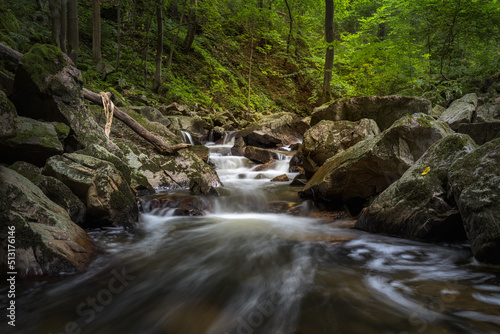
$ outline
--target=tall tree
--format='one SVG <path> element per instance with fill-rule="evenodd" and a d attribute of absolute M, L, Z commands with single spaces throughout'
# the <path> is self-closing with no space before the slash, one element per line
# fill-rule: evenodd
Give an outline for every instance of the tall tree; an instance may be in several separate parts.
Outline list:
<path fill-rule="evenodd" d="M 61 32 L 61 5 L 60 1 L 56 0 L 49 0 L 49 10 L 51 14 L 52 20 L 52 42 L 56 44 L 60 49 L 61 46 L 61 42 L 60 38 Z"/>
<path fill-rule="evenodd" d="M 188 31 L 186 37 L 184 41 L 184 47 L 186 50 L 190 49 L 194 40 L 195 35 L 197 26 L 196 14 L 197 6 L 197 0 L 190 0 L 190 5 L 188 17 Z"/>
<path fill-rule="evenodd" d="M 164 38 L 163 29 L 163 0 L 157 0 L 157 42 L 156 65 L 156 69 L 154 81 L 152 89 L 156 94 L 159 90 L 161 83 L 162 60 L 163 56 L 163 36 Z"/>
<path fill-rule="evenodd" d="M 76 65 L 78 61 L 79 43 L 78 20 L 78 0 L 68 0 L 68 22 L 67 29 L 69 49 L 69 56 Z"/>
<path fill-rule="evenodd" d="M 92 3 L 93 30 L 93 41 L 92 45 L 93 55 L 93 60 L 95 65 L 99 65 L 102 61 L 101 40 L 101 19 L 100 4 L 100 0 L 93 0 Z"/>
<path fill-rule="evenodd" d="M 326 51 L 325 64 L 324 69 L 323 94 L 323 102 L 326 102 L 332 99 L 332 93 L 331 86 L 333 66 L 334 54 L 334 48 L 333 44 L 334 40 L 334 0 L 325 0 L 325 29 Z"/>
<path fill-rule="evenodd" d="M 115 71 L 117 71 L 119 66 L 120 58 L 120 54 L 122 46 L 121 43 L 121 0 L 118 0 L 117 11 L 117 53 L 116 58 Z"/>

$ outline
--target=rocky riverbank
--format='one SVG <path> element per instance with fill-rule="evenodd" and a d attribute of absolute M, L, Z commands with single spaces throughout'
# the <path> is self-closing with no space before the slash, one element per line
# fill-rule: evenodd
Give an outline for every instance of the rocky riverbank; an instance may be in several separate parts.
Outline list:
<path fill-rule="evenodd" d="M 300 173 L 291 184 L 303 186 L 299 194 L 303 200 L 312 200 L 325 217 L 337 209 L 358 218 L 355 227 L 366 231 L 428 241 L 470 240 L 473 255 L 481 262 L 500 264 L 500 102 L 496 101 L 500 86 L 496 85 L 496 95 L 487 97 L 469 93 L 440 111 L 424 99 L 399 96 L 354 98 L 336 101 L 318 108 L 307 119 L 287 112 L 260 117 L 242 112 L 216 112 L 201 108 L 195 110 L 175 104 L 167 106 L 123 107 L 117 96 L 112 97 L 117 105 L 146 131 L 173 146 L 189 141 L 192 146 L 169 153 L 159 151 L 157 147 L 120 120 L 113 119 L 109 135 L 104 130 L 110 125 L 102 108 L 85 102 L 81 74 L 56 47 L 37 45 L 23 57 L 17 68 L 11 91 L 0 91 L 1 237 L 0 266 L 7 267 L 6 232 L 8 226 L 15 226 L 17 235 L 17 269 L 21 276 L 45 275 L 84 270 L 99 251 L 84 228 L 113 226 L 132 229 L 137 225 L 140 197 L 164 189 L 189 189 L 193 196 L 219 196 L 223 185 L 208 158 L 207 142 L 234 142 L 230 153 L 248 158 L 264 170 L 285 155 L 293 155 L 289 170 Z M 181 215 L 204 215 L 206 201 L 183 201 Z M 304 214 L 284 206 L 286 213 Z M 272 181 L 287 181 L 286 175 Z"/>

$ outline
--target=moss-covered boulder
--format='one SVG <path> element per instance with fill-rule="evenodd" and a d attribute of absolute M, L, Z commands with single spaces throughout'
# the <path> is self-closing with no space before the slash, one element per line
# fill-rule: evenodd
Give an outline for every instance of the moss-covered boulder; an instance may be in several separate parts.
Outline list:
<path fill-rule="evenodd" d="M 0 148 L 0 161 L 8 163 L 12 163 L 20 160 L 30 162 L 37 165 L 42 166 L 49 157 L 60 154 L 64 151 L 63 145 L 59 139 L 59 136 L 53 124 L 46 122 L 42 122 L 32 119 L 24 117 L 17 117 L 17 132 L 16 137 L 4 140 Z"/>
<path fill-rule="evenodd" d="M 72 222 L 66 211 L 47 198 L 43 192 L 27 179 L 11 169 L 0 166 L 0 265 L 2 272 L 15 271 L 7 267 L 7 244 L 9 227 L 15 228 L 16 264 L 15 270 L 20 277 L 42 275 L 59 274 L 63 272 L 72 272 L 86 269 L 96 253 L 96 247 L 93 241 L 79 226 Z"/>
<path fill-rule="evenodd" d="M 341 121 L 339 120 L 358 121 L 364 118 L 374 119 L 381 130 L 387 129 L 396 121 L 407 114 L 419 113 L 430 114 L 432 107 L 431 102 L 425 99 L 405 96 L 395 96 L 394 95 L 381 97 L 377 96 L 366 96 L 340 100 L 315 108 L 311 116 L 311 126 L 314 126 L 322 120 Z"/>
<path fill-rule="evenodd" d="M 122 226 L 128 228 L 134 227 L 138 216 L 138 210 L 136 205 L 135 198 L 128 184 L 122 174 L 112 163 L 86 155 L 73 153 L 60 156 L 55 156 L 49 159 L 43 170 L 43 174 L 55 177 L 68 186 L 86 205 L 89 218 L 87 222 L 94 222 L 93 225 L 104 226 Z"/>
<path fill-rule="evenodd" d="M 458 130 L 459 133 L 463 133 L 469 135 L 478 145 L 482 145 L 487 142 L 500 137 L 500 120 L 493 122 L 471 123 L 464 123 L 459 125 Z"/>
<path fill-rule="evenodd" d="M 311 177 L 325 161 L 368 137 L 378 135 L 380 131 L 375 121 L 367 119 L 363 119 L 357 122 L 345 121 L 333 121 L 323 120 L 305 132 L 302 144 L 297 153 L 302 155 L 302 166 L 306 173 L 307 177 Z"/>
<path fill-rule="evenodd" d="M 291 113 L 277 113 L 275 114 L 263 117 L 260 121 L 252 124 L 238 133 L 237 138 L 242 137 L 247 145 L 264 148 L 275 148 L 281 146 L 286 146 L 301 141 L 305 132 L 310 127 L 298 116 Z"/>
<path fill-rule="evenodd" d="M 27 178 L 31 182 L 41 189 L 44 194 L 52 201 L 67 211 L 72 221 L 79 225 L 84 225 L 86 217 L 86 208 L 82 201 L 63 183 L 54 177 L 42 175 L 41 168 L 26 162 L 19 161 L 9 167 L 21 175 Z"/>
<path fill-rule="evenodd" d="M 16 121 L 17 117 L 17 113 L 15 108 L 11 101 L 8 98 L 4 92 L 0 90 L 0 141 L 10 138 L 15 137 L 17 133 Z"/>
<path fill-rule="evenodd" d="M 451 190 L 459 209 L 467 236 L 470 242 L 472 253 L 477 260 L 485 263 L 500 264 L 500 137 L 483 145 L 474 151 L 459 159 L 452 164 L 449 171 L 449 182 Z"/>
<path fill-rule="evenodd" d="M 449 167 L 454 161 L 476 149 L 478 147 L 469 136 L 461 134 L 455 134 L 446 137 L 432 145 L 417 162 L 406 171 L 400 179 L 392 184 L 373 201 L 363 212 L 356 223 L 354 228 L 376 233 L 383 233 L 411 239 L 434 241 L 442 241 L 465 240 L 466 237 L 459 211 L 453 197 L 449 192 L 448 181 L 448 173 Z"/>
<path fill-rule="evenodd" d="M 437 121 L 429 115 L 421 114 L 410 116 L 405 116 L 399 120 L 392 126 L 378 135 L 364 140 L 329 159 L 319 168 L 300 193 L 300 197 L 314 199 L 317 204 L 329 208 L 344 204 L 356 215 L 369 199 L 385 190 L 389 185 L 401 177 L 407 169 L 417 161 L 432 144 L 446 136 L 454 133 L 446 123 Z"/>
<path fill-rule="evenodd" d="M 475 123 L 492 122 L 500 122 L 500 102 L 494 102 L 492 103 L 487 103 L 482 105 L 477 108 L 476 113 L 473 118 L 473 122 Z"/>
<path fill-rule="evenodd" d="M 30 51 L 24 54 L 22 64 L 18 67 L 15 77 L 13 100 L 19 115 L 47 121 L 55 121 L 67 124 L 72 130 L 71 140 L 67 144 L 71 146 L 73 150 L 80 149 L 92 144 L 96 144 L 107 147 L 113 143 L 108 141 L 104 133 L 104 129 L 98 125 L 84 103 L 83 97 L 81 72 L 73 66 L 70 59 L 55 46 L 36 44 Z"/>
<path fill-rule="evenodd" d="M 459 124 L 466 123 L 470 123 L 472 119 L 473 115 L 478 103 L 478 98 L 475 93 L 471 93 L 466 95 L 459 99 L 452 102 L 452 103 L 443 113 L 440 117 L 439 120 L 446 122 L 454 130 L 458 129 Z"/>
<path fill-rule="evenodd" d="M 169 128 L 172 132 L 176 133 L 180 136 L 182 131 L 189 133 L 193 140 L 195 145 L 196 144 L 198 145 L 206 143 L 209 133 L 211 129 L 211 125 L 203 119 L 198 117 L 176 116 L 165 116 L 162 120 L 158 121 L 163 124 Z"/>

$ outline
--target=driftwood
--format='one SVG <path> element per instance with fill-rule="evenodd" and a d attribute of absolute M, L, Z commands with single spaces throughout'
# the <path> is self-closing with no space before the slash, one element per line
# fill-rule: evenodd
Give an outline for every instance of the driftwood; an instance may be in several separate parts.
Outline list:
<path fill-rule="evenodd" d="M 191 145 L 187 144 L 182 144 L 172 145 L 166 142 L 143 127 L 140 124 L 127 114 L 115 106 L 113 116 L 120 120 L 129 127 L 136 133 L 147 141 L 154 145 L 159 152 L 165 154 L 172 154 Z M 18 63 L 21 63 L 23 55 L 17 51 L 1 43 L 0 44 L 0 54 L 2 58 L 6 58 Z M 84 98 L 97 105 L 103 106 L 103 102 L 100 95 L 84 88 L 83 89 Z"/>

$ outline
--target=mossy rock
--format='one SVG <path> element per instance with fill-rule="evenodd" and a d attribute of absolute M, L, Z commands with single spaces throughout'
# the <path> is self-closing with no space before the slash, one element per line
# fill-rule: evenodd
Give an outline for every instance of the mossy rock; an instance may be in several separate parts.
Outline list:
<path fill-rule="evenodd" d="M 23 57 L 23 67 L 29 74 L 35 84 L 40 87 L 47 87 L 48 83 L 47 78 L 52 75 L 59 72 L 66 66 L 70 64 L 70 60 L 64 55 L 60 49 L 53 45 L 39 44 L 35 44 Z"/>
<path fill-rule="evenodd" d="M 17 124 L 16 122 L 17 118 L 17 114 L 16 109 L 12 102 L 8 98 L 4 92 L 0 90 L 0 141 L 3 140 L 15 137 L 17 133 Z"/>

